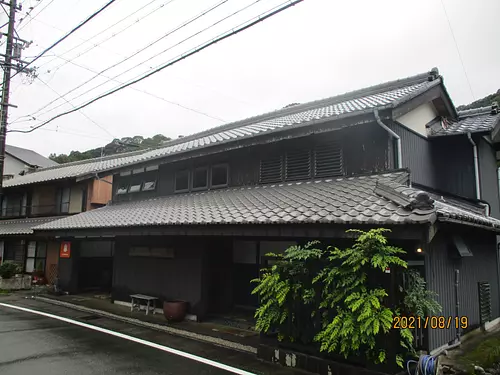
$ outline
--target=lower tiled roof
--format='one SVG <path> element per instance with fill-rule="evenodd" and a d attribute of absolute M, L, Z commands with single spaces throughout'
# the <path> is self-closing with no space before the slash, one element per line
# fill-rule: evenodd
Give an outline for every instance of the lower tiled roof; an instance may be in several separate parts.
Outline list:
<path fill-rule="evenodd" d="M 434 137 L 459 134 L 485 132 L 492 131 L 495 126 L 500 122 L 500 112 L 496 112 L 490 107 L 485 107 L 472 110 L 459 112 L 459 117 L 458 121 L 444 121 L 440 124 L 437 124 L 430 129 L 430 136 Z"/>
<path fill-rule="evenodd" d="M 198 193 L 184 194 L 112 205 L 36 226 L 35 230 L 60 230 L 187 225 L 238 224 L 293 224 L 316 223 L 387 225 L 433 223 L 438 220 L 459 222 L 481 226 L 493 230 L 500 231 L 500 221 L 486 216 L 477 210 L 468 210 L 450 203 L 433 200 L 427 193 L 408 187 L 409 175 L 407 171 L 398 171 L 393 173 L 271 185 L 224 189 Z"/>
<path fill-rule="evenodd" d="M 57 217 L 29 218 L 16 219 L 6 220 L 0 220 L 0 236 L 14 235 L 18 235 L 33 234 L 33 227 L 56 220 L 61 219 L 61 215 Z"/>
<path fill-rule="evenodd" d="M 392 188 L 395 194 L 398 194 L 409 202 L 413 200 L 419 195 L 425 195 L 433 207 L 433 209 L 437 216 L 438 221 L 449 222 L 456 222 L 488 228 L 495 231 L 500 231 L 500 220 L 487 216 L 483 213 L 480 213 L 481 207 L 479 206 L 466 208 L 464 205 L 449 199 L 442 197 L 437 200 L 435 194 L 413 188 L 392 182 L 389 182 L 388 186 Z"/>

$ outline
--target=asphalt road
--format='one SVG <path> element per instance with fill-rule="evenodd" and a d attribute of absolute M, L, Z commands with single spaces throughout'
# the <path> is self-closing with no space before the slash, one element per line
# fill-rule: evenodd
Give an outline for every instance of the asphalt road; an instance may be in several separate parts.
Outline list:
<path fill-rule="evenodd" d="M 192 374 L 230 374 L 235 372 L 223 370 L 216 367 L 128 340 L 51 318 L 0 306 L 0 374 L 5 375 L 21 375 L 34 373 L 38 375 L 79 374 L 173 374 L 177 375 Z M 257 374 L 295 374 L 289 370 L 260 362 L 253 356 L 150 330 L 60 307 L 33 300 L 6 301 L 0 298 L 0 302 L 8 303 L 73 319 L 77 321 L 135 337 L 157 344 L 206 358 Z"/>

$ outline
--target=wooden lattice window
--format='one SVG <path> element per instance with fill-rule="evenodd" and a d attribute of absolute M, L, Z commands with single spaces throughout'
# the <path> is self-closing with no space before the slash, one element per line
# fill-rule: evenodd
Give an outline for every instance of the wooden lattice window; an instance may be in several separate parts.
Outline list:
<path fill-rule="evenodd" d="M 338 142 L 332 142 L 327 144 L 318 146 L 314 150 L 314 177 L 318 178 L 343 175 L 344 173 L 343 160 L 343 155 L 342 148 Z"/>
<path fill-rule="evenodd" d="M 288 152 L 286 154 L 285 181 L 291 181 L 307 179 L 311 179 L 311 154 L 310 150 L 306 149 L 307 150 L 299 150 Z"/>
<path fill-rule="evenodd" d="M 281 156 L 278 156 L 266 159 L 260 161 L 260 175 L 259 179 L 262 184 L 281 182 L 282 180 L 283 159 Z"/>

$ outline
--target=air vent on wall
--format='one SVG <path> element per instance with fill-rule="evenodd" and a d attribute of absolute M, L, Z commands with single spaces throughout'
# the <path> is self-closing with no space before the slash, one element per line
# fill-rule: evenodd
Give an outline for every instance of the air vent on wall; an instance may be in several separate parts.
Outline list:
<path fill-rule="evenodd" d="M 302 150 L 298 151 L 294 151 L 286 153 L 285 181 L 291 181 L 311 178 L 311 155 L 310 150 Z"/>
<path fill-rule="evenodd" d="M 343 175 L 343 161 L 342 148 L 338 142 L 333 142 L 328 144 L 319 146 L 315 148 L 314 153 L 315 160 L 314 165 L 314 177 L 326 177 Z"/>
<path fill-rule="evenodd" d="M 260 183 L 264 184 L 269 183 L 274 183 L 282 181 L 282 156 L 278 156 L 264 160 L 261 160 L 260 165 Z"/>

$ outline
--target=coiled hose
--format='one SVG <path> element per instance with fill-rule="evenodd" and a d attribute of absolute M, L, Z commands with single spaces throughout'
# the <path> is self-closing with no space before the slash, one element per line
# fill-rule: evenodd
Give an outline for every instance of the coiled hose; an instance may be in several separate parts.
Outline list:
<path fill-rule="evenodd" d="M 421 355 L 417 361 L 413 360 L 409 360 L 407 363 L 407 369 L 408 375 L 435 375 L 437 369 L 436 365 L 437 365 L 436 357 L 429 355 Z M 413 373 L 410 370 L 410 364 L 412 363 L 416 364 L 416 367 Z"/>

